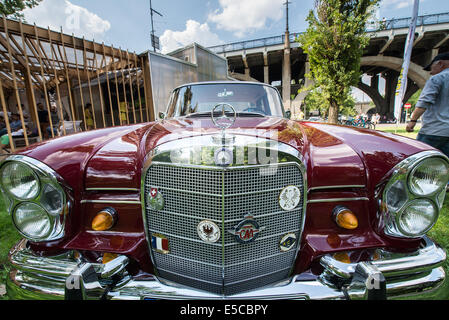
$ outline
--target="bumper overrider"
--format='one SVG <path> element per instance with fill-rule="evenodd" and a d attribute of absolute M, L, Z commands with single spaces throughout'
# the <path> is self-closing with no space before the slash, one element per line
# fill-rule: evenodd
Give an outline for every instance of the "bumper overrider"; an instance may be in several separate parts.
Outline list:
<path fill-rule="evenodd" d="M 224 296 L 180 286 L 175 283 L 159 280 L 156 275 L 142 279 L 132 277 L 126 272 L 127 256 L 120 256 L 105 264 L 89 263 L 73 252 L 53 257 L 39 257 L 26 247 L 26 240 L 20 241 L 9 253 L 9 275 L 7 279 L 7 293 L 11 299 L 114 299 L 122 300 L 157 299 L 228 299 L 232 300 L 247 299 L 271 300 L 276 299 L 390 299 L 394 298 L 417 299 L 445 299 L 449 294 L 446 275 L 442 265 L 446 258 L 446 252 L 428 238 L 424 237 L 421 248 L 413 252 L 402 254 L 384 251 L 378 260 L 355 263 L 345 263 L 337 261 L 330 255 L 322 256 L 320 262 L 324 269 L 321 275 L 315 277 L 295 275 L 283 281 L 258 289 L 230 296 Z"/>

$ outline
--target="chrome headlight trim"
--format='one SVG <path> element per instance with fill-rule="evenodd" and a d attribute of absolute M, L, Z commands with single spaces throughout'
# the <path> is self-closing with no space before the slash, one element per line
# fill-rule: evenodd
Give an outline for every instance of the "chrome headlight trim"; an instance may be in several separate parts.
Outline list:
<path fill-rule="evenodd" d="M 26 156 L 18 155 L 12 155 L 0 163 L 0 171 L 7 163 L 16 162 L 28 166 L 38 178 L 40 182 L 39 192 L 34 198 L 26 200 L 15 197 L 5 190 L 3 184 L 0 182 L 0 188 L 3 192 L 6 201 L 6 209 L 12 217 L 18 207 L 25 202 L 33 203 L 44 209 L 50 219 L 51 231 L 46 236 L 33 238 L 22 232 L 16 225 L 16 228 L 21 235 L 32 242 L 43 242 L 61 239 L 65 234 L 65 225 L 66 217 L 68 213 L 70 204 L 65 189 L 68 189 L 68 186 L 64 184 L 63 179 L 52 169 L 45 164 L 35 159 Z M 57 191 L 61 197 L 61 209 L 51 212 L 42 204 L 45 199 L 44 194 L 47 185 L 51 186 L 53 190 Z"/>
<path fill-rule="evenodd" d="M 424 196 L 415 194 L 411 189 L 409 184 L 410 176 L 419 165 L 424 161 L 430 158 L 441 158 L 449 164 L 449 159 L 443 154 L 440 151 L 424 151 L 411 156 L 402 161 L 393 168 L 391 176 L 383 191 L 381 208 L 384 220 L 384 228 L 383 230 L 386 235 L 402 238 L 419 238 L 425 235 L 433 226 L 438 218 L 439 212 L 437 212 L 435 221 L 424 231 L 419 234 L 412 235 L 400 227 L 400 220 L 404 212 L 410 203 L 418 199 L 424 199 L 429 200 L 438 211 L 441 207 L 441 199 L 440 195 L 445 186 L 443 186 L 431 194 Z M 395 209 L 388 205 L 388 191 L 400 181 L 405 188 L 404 190 L 406 199 L 401 205 Z"/>

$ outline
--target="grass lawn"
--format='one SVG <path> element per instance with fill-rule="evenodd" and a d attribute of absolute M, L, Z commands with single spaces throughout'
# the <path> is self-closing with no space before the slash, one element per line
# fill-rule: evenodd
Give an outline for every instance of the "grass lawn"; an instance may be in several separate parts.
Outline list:
<path fill-rule="evenodd" d="M 3 198 L 4 197 L 0 196 L 0 286 L 4 284 L 7 274 L 5 267 L 5 263 L 7 262 L 7 256 L 10 248 L 21 239 L 21 237 L 13 225 L 10 216 L 6 213 Z M 6 298 L 6 296 L 0 296 L 0 300 Z"/>
<path fill-rule="evenodd" d="M 4 266 L 7 260 L 7 257 L 9 250 L 21 237 L 15 229 L 12 224 L 10 216 L 6 213 L 4 205 L 3 199 L 0 195 L 0 286 L 4 284 L 7 273 Z M 433 229 L 429 232 L 429 236 L 447 250 L 449 249 L 449 196 L 447 196 L 439 218 Z M 395 132 L 395 129 L 389 128 L 381 131 L 385 131 L 407 136 L 413 138 L 415 138 L 417 134 L 417 130 L 412 134 L 405 132 L 405 129 L 400 129 Z M 449 272 L 449 265 L 447 260 L 445 266 L 446 271 Z M 0 300 L 7 298 L 4 296 L 0 296 Z"/>
<path fill-rule="evenodd" d="M 380 126 L 377 127 L 376 130 L 392 133 L 411 138 L 416 139 L 416 137 L 419 131 L 420 127 L 420 125 L 416 126 L 414 130 L 414 132 L 407 132 L 405 129 L 404 125 L 402 125 L 397 128 L 397 129 L 393 126 L 386 127 Z"/>

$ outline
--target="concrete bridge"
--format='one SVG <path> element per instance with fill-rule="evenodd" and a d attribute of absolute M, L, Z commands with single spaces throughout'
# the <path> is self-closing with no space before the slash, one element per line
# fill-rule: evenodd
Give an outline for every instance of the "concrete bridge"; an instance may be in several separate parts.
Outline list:
<path fill-rule="evenodd" d="M 227 59 L 230 76 L 240 80 L 253 80 L 278 85 L 286 107 L 292 109 L 293 113 L 299 112 L 299 108 L 307 93 L 297 94 L 299 88 L 309 86 L 312 80 L 304 78 L 309 69 L 307 56 L 295 41 L 298 33 L 290 33 L 286 32 L 285 35 L 232 43 L 208 48 Z M 363 57 L 361 61 L 361 67 L 364 73 L 370 77 L 363 77 L 370 80 L 359 83 L 358 88 L 367 94 L 376 105 L 376 111 L 384 115 L 392 115 L 394 107 L 394 97 L 400 70 L 402 66 L 405 43 L 411 18 L 405 18 L 377 22 L 368 26 L 367 31 L 371 39 L 369 45 L 365 48 Z M 408 89 L 405 98 L 406 102 L 418 89 L 423 87 L 430 75 L 421 68 L 428 64 L 438 53 L 449 52 L 449 12 L 418 17 L 409 75 Z M 289 98 L 290 94 L 296 96 L 292 102 Z M 385 84 L 381 88 L 380 83 Z M 380 82 L 381 77 L 385 80 Z"/>

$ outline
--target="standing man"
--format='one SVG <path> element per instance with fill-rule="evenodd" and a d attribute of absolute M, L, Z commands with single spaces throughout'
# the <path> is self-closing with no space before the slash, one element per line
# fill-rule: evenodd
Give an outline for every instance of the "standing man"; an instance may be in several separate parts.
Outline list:
<path fill-rule="evenodd" d="M 422 126 L 416 139 L 428 144 L 439 150 L 449 157 L 449 53 L 443 53 L 436 56 L 432 61 L 424 70 L 429 71 L 432 76 L 426 83 L 408 123 L 406 129 L 409 132 L 413 132 L 415 126 L 418 119 L 423 115 Z"/>

